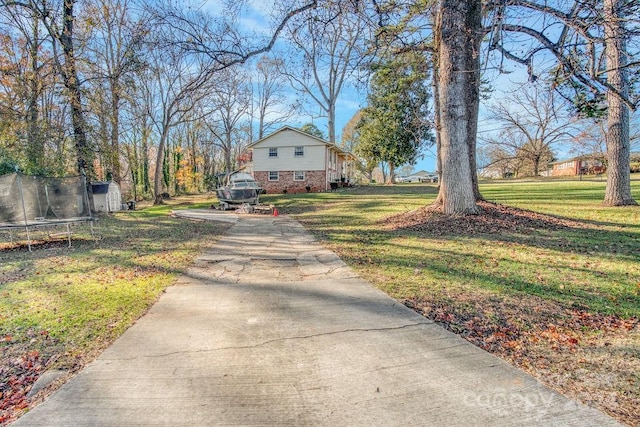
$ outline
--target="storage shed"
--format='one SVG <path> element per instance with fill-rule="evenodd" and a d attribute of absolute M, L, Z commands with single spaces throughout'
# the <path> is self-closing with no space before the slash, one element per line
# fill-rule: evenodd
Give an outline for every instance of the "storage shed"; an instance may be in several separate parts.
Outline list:
<path fill-rule="evenodd" d="M 92 188 L 94 204 L 94 208 L 96 212 L 109 212 L 120 211 L 122 208 L 122 199 L 119 185 L 113 181 L 109 181 L 107 182 L 95 182 L 91 184 Z"/>

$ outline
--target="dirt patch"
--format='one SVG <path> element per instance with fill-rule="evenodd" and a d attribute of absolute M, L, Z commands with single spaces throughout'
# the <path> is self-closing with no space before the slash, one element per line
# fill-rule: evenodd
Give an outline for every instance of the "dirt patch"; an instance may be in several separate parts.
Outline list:
<path fill-rule="evenodd" d="M 478 203 L 480 213 L 476 215 L 455 216 L 445 215 L 440 212 L 437 207 L 427 206 L 417 210 L 388 217 L 384 221 L 384 226 L 390 230 L 407 229 L 422 232 L 434 236 L 457 235 L 475 235 L 513 233 L 519 234 L 542 230 L 551 231 L 566 230 L 577 227 L 585 228 L 587 224 L 567 219 L 483 201 Z"/>

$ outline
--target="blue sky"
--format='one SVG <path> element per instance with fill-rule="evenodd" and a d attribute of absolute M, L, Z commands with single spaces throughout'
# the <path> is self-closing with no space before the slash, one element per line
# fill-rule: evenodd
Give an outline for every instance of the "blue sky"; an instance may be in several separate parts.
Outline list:
<path fill-rule="evenodd" d="M 509 61 L 504 61 L 501 65 L 504 73 L 500 74 L 490 69 L 483 73 L 483 79 L 487 80 L 494 91 L 489 98 L 482 101 L 479 120 L 479 133 L 486 135 L 500 130 L 497 124 L 488 118 L 485 106 L 504 97 L 506 92 L 516 90 L 521 84 L 526 84 L 528 77 L 524 67 Z M 273 23 L 269 20 L 271 3 L 260 0 L 246 0 L 235 4 L 238 22 L 242 23 L 242 27 L 259 37 L 270 37 Z M 366 94 L 352 87 L 348 87 L 343 90 L 338 100 L 336 112 L 336 134 L 339 139 L 343 128 L 356 112 L 366 104 Z M 320 117 L 319 108 L 309 104 L 308 113 L 291 120 L 289 125 L 297 127 L 307 123 L 313 123 L 327 135 L 326 117 Z M 424 149 L 423 155 L 414 167 L 414 171 L 424 170 L 430 172 L 436 171 L 435 146 Z M 223 11 L 229 0 L 195 0 L 198 6 L 214 15 Z M 546 68 L 549 64 L 539 63 L 540 68 Z M 565 157 L 567 153 L 557 153 L 557 157 Z M 638 120 L 638 114 L 633 118 Z"/>
<path fill-rule="evenodd" d="M 258 0 L 246 0 L 241 3 L 236 3 L 237 21 L 246 29 L 259 36 L 270 37 L 272 24 L 268 18 L 270 14 L 268 8 L 271 4 Z M 343 128 L 358 110 L 366 105 L 366 93 L 353 87 L 346 86 L 338 100 L 336 111 L 336 137 L 340 138 Z M 297 127 L 307 123 L 313 123 L 327 135 L 328 133 L 326 117 L 321 116 L 319 107 L 307 103 L 307 113 L 304 113 L 290 121 L 289 125 Z M 424 170 L 431 172 L 436 171 L 435 146 L 424 150 L 423 155 L 414 167 L 414 171 Z M 194 0 L 195 8 L 205 11 L 218 16 L 228 4 L 226 0 Z"/>

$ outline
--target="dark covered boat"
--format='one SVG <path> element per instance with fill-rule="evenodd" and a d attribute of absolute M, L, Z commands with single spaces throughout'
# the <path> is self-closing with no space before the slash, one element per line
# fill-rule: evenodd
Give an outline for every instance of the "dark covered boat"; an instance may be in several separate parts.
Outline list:
<path fill-rule="evenodd" d="M 226 209 L 233 205 L 239 205 L 244 204 L 257 205 L 259 202 L 259 195 L 264 191 L 251 175 L 241 172 L 236 172 L 227 176 L 224 185 L 217 188 L 216 193 L 221 209 Z"/>

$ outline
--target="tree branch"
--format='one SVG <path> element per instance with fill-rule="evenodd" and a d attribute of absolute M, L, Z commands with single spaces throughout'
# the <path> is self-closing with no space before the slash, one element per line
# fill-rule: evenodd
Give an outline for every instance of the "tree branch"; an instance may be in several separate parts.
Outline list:
<path fill-rule="evenodd" d="M 542 33 L 531 28 L 522 25 L 508 24 L 503 24 L 504 31 L 526 34 L 539 41 L 543 47 L 535 49 L 527 58 L 519 58 L 509 52 L 508 57 L 514 61 L 530 66 L 534 54 L 542 50 L 547 50 L 555 56 L 560 66 L 564 68 L 570 76 L 586 87 L 597 92 L 601 92 L 604 88 L 617 96 L 629 108 L 634 112 L 638 106 L 629 99 L 629 98 L 616 89 L 605 80 L 596 76 L 588 79 L 585 75 L 586 73 L 580 71 L 570 58 L 566 57 L 561 50 L 563 47 L 552 41 Z M 497 49 L 504 53 L 508 52 L 501 44 Z"/>

